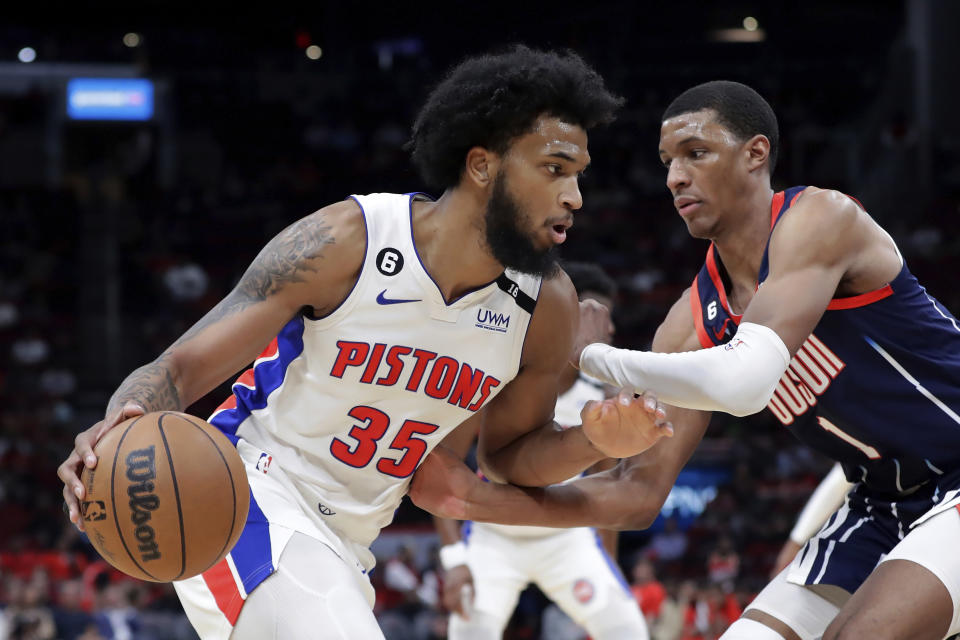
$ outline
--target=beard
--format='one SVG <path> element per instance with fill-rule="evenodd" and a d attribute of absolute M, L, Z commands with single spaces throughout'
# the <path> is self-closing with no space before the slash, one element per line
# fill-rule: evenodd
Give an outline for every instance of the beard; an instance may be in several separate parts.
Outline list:
<path fill-rule="evenodd" d="M 534 233 L 522 230 L 529 218 L 514 198 L 508 193 L 505 176 L 501 171 L 495 178 L 491 195 L 484 217 L 486 230 L 485 235 L 486 242 L 494 258 L 505 267 L 524 273 L 536 276 L 551 276 L 558 268 L 558 247 L 554 246 L 544 249 L 538 249 L 534 243 Z"/>

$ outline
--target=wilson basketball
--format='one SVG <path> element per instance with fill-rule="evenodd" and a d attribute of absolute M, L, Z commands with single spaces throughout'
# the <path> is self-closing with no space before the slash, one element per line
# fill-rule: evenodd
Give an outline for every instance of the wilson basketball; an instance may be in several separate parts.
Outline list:
<path fill-rule="evenodd" d="M 231 549 L 243 529 L 249 506 L 249 490 L 244 466 L 232 443 L 218 430 L 199 418 L 178 412 L 155 412 L 127 420 L 110 430 L 94 448 L 99 460 L 95 469 L 83 469 L 81 478 L 87 493 L 80 507 L 84 527 L 92 544 L 104 559 L 119 570 L 142 580 L 164 582 L 185 579 L 201 573 L 222 559 Z"/>

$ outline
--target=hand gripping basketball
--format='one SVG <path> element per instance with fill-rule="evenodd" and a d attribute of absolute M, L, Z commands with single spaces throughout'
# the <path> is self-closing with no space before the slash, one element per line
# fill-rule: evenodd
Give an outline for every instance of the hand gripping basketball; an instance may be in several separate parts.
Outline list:
<path fill-rule="evenodd" d="M 80 516 L 80 502 L 85 496 L 85 488 L 79 477 L 81 470 L 85 467 L 91 469 L 96 467 L 97 459 L 94 448 L 103 436 L 111 429 L 121 422 L 145 414 L 145 410 L 139 403 L 127 402 L 120 409 L 76 436 L 74 448 L 68 457 L 58 468 L 58 476 L 64 484 L 63 491 L 65 511 L 69 519 L 82 531 L 84 530 L 83 521 Z"/>
<path fill-rule="evenodd" d="M 582 427 L 585 435 L 599 451 L 612 458 L 624 458 L 636 455 L 650 448 L 662 437 L 671 437 L 674 433 L 672 425 L 666 418 L 664 408 L 652 394 L 647 393 L 637 398 L 631 391 L 623 389 L 614 397 L 599 402 L 593 401 L 586 404 L 581 412 Z"/>
<path fill-rule="evenodd" d="M 169 411 L 145 414 L 124 421 L 106 433 L 95 446 L 99 461 L 95 468 L 85 467 L 79 477 L 85 488 L 79 511 L 92 545 L 110 564 L 131 576 L 144 580 L 164 582 L 189 578 L 206 570 L 218 562 L 230 551 L 243 529 L 248 511 L 250 494 L 244 464 L 231 441 L 217 429 L 199 418 L 182 413 Z"/>

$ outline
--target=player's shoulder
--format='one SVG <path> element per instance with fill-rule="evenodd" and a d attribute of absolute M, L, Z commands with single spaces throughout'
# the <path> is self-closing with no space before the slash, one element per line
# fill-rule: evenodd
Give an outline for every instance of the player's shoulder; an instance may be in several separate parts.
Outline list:
<path fill-rule="evenodd" d="M 570 278 L 564 270 L 557 268 L 553 272 L 543 276 L 537 305 L 538 311 L 543 306 L 544 311 L 543 315 L 566 314 L 578 314 L 578 295 Z"/>
<path fill-rule="evenodd" d="M 841 228 L 854 223 L 865 213 L 857 201 L 840 191 L 809 186 L 804 189 L 794 204 L 785 215 L 783 221 L 791 226 L 800 226 L 811 227 L 821 231 L 828 228 L 834 229 Z"/>
<path fill-rule="evenodd" d="M 305 222 L 310 226 L 316 228 L 324 227 L 336 231 L 339 236 L 353 240 L 365 238 L 366 226 L 362 208 L 356 200 L 351 198 L 327 205 L 301 219 L 301 222 Z"/>
<path fill-rule="evenodd" d="M 321 281 L 326 287 L 342 281 L 352 284 L 363 263 L 366 250 L 366 230 L 362 211 L 355 201 L 349 200 L 328 205 L 303 217 L 292 223 L 271 240 L 258 259 L 267 261 L 272 271 L 282 273 L 292 269 L 297 277 L 291 282 L 300 283 L 309 288 Z"/>
<path fill-rule="evenodd" d="M 579 316 L 579 303 L 576 291 L 570 278 L 562 269 L 557 269 L 552 273 L 544 275 L 530 327 L 530 331 L 534 336 L 542 334 L 547 335 L 563 335 L 570 334 L 571 338 Z"/>
<path fill-rule="evenodd" d="M 558 268 L 552 273 L 543 276 L 539 294 L 529 327 L 522 357 L 525 366 L 537 361 L 551 361 L 556 358 L 566 359 L 572 347 L 575 330 L 578 325 L 579 313 L 579 303 L 575 289 L 568 275 Z"/>
<path fill-rule="evenodd" d="M 784 213 L 771 234 L 770 244 L 773 254 L 782 255 L 785 250 L 790 253 L 796 250 L 810 251 L 815 246 L 832 255 L 838 255 L 856 250 L 867 235 L 864 230 L 873 222 L 856 200 L 836 190 L 807 187 L 793 205 Z"/>
<path fill-rule="evenodd" d="M 300 248 L 309 252 L 311 248 L 318 251 L 322 249 L 323 258 L 352 259 L 358 263 L 362 260 L 365 251 L 366 237 L 366 226 L 362 209 L 353 198 L 325 206 L 301 218 L 285 230 L 283 234 L 294 237 L 301 243 Z M 287 243 L 290 248 L 294 250 L 294 243 Z"/>
<path fill-rule="evenodd" d="M 701 345 L 697 337 L 690 298 L 692 294 L 692 289 L 688 287 L 673 305 L 665 318 L 656 331 L 652 345 L 652 350 L 658 352 L 681 352 L 701 349 Z"/>

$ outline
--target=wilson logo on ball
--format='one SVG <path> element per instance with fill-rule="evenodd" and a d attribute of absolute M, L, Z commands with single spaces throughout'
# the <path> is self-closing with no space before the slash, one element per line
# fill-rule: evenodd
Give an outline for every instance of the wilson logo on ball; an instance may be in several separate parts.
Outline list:
<path fill-rule="evenodd" d="M 160 501 L 155 492 L 154 480 L 156 479 L 155 446 L 150 446 L 143 449 L 136 449 L 126 456 L 126 477 L 133 483 L 127 489 L 131 511 L 131 520 L 136 527 L 135 531 L 141 558 L 145 561 L 159 559 L 161 555 L 156 539 L 155 531 L 149 524 L 153 513 L 159 506 Z"/>
<path fill-rule="evenodd" d="M 86 531 L 92 545 L 109 564 L 135 578 L 156 582 L 170 582 L 196 576 L 222 561 L 240 536 L 249 510 L 250 494 L 245 467 L 233 443 L 215 427 L 198 418 L 178 412 L 155 412 L 133 417 L 109 430 L 96 445 L 94 451 L 100 461 L 97 474 L 85 466 L 81 473 L 81 480 L 87 489 L 86 506 L 81 507 Z"/>

